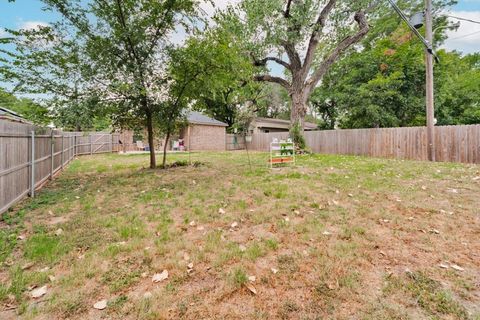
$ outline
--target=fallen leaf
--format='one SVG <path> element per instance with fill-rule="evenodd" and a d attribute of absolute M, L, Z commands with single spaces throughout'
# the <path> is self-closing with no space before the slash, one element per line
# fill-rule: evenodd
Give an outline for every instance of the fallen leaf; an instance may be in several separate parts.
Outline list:
<path fill-rule="evenodd" d="M 256 281 L 256 277 L 254 276 L 249 276 L 248 279 L 250 282 L 255 282 Z"/>
<path fill-rule="evenodd" d="M 339 284 L 333 283 L 327 283 L 327 288 L 331 290 L 333 290 L 337 289 L 338 285 Z"/>
<path fill-rule="evenodd" d="M 104 310 L 107 306 L 107 300 L 105 299 L 100 301 L 99 301 L 94 304 L 93 307 L 94 308 L 98 310 Z"/>
<path fill-rule="evenodd" d="M 19 235 L 17 238 L 17 240 L 25 240 L 26 236 L 25 238 L 25 235 Z"/>
<path fill-rule="evenodd" d="M 446 264 L 442 263 L 438 265 L 440 266 L 439 267 L 444 269 L 448 269 L 450 267 Z"/>
<path fill-rule="evenodd" d="M 31 291 L 31 295 L 33 298 L 37 298 L 41 297 L 47 293 L 47 287 L 46 285 Z"/>
<path fill-rule="evenodd" d="M 436 229 L 431 229 L 430 231 L 431 233 L 440 234 L 440 231 Z"/>
<path fill-rule="evenodd" d="M 199 231 L 203 231 L 205 228 L 202 226 L 198 226 L 197 229 Z"/>
<path fill-rule="evenodd" d="M 192 261 L 191 264 L 190 262 L 187 266 L 188 269 L 193 269 L 194 265 Z"/>
<path fill-rule="evenodd" d="M 286 217 L 284 218 L 285 222 L 289 222 L 290 221 L 289 217 Z"/>
<path fill-rule="evenodd" d="M 255 295 L 257 294 L 257 291 L 253 285 L 249 283 L 247 283 L 246 286 L 249 290 L 251 292 Z"/>
<path fill-rule="evenodd" d="M 424 186 L 421 186 L 422 191 L 423 190 L 426 190 L 427 188 L 427 187 L 423 185 Z"/>
<path fill-rule="evenodd" d="M 241 244 L 240 243 L 239 248 L 241 252 L 245 252 L 247 250 L 246 246 L 245 246 Z"/>
<path fill-rule="evenodd" d="M 225 214 L 226 213 L 224 209 L 223 208 L 219 208 L 218 212 L 221 214 Z"/>
<path fill-rule="evenodd" d="M 63 234 L 63 229 L 60 228 L 56 230 L 55 233 L 56 236 L 59 236 Z"/>
<path fill-rule="evenodd" d="M 278 272 L 278 269 L 274 268 L 271 268 L 272 273 L 275 274 Z"/>
<path fill-rule="evenodd" d="M 328 235 L 326 236 L 333 234 L 328 231 L 324 231 L 322 234 L 324 235 Z"/>
<path fill-rule="evenodd" d="M 237 222 L 233 222 L 231 225 L 232 230 L 233 229 L 237 227 L 238 227 L 238 223 Z"/>
<path fill-rule="evenodd" d="M 25 264 L 20 268 L 23 270 L 25 270 L 31 268 L 34 264 L 33 262 L 29 262 Z"/>
<path fill-rule="evenodd" d="M 48 277 L 50 281 L 50 282 L 54 282 L 56 280 L 55 276 L 51 275 L 48 276 Z"/>
<path fill-rule="evenodd" d="M 149 299 L 153 297 L 151 296 L 153 296 L 151 292 L 145 292 L 143 296 L 144 299 Z"/>
<path fill-rule="evenodd" d="M 157 283 L 167 279 L 168 277 L 168 272 L 167 270 L 163 270 L 162 273 L 158 273 L 153 275 L 152 280 L 152 282 Z"/>
<path fill-rule="evenodd" d="M 194 227 L 196 225 L 195 221 L 192 221 L 188 224 L 192 227 Z"/>
<path fill-rule="evenodd" d="M 451 267 L 455 270 L 460 271 L 464 271 L 464 268 L 461 267 L 455 264 L 452 264 Z"/>

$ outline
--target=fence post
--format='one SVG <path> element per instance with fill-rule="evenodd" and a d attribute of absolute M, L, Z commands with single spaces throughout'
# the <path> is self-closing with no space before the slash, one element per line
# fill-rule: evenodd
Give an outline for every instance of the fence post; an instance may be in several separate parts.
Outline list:
<path fill-rule="evenodd" d="M 35 132 L 33 131 L 31 131 L 31 170 L 30 191 L 30 195 L 33 199 L 35 192 Z"/>
<path fill-rule="evenodd" d="M 62 150 L 61 157 L 61 168 L 63 171 L 64 163 L 64 150 L 65 152 L 64 147 L 64 134 L 62 131 L 62 141 L 61 146 Z"/>
<path fill-rule="evenodd" d="M 51 132 L 50 141 L 50 162 L 50 178 L 48 179 L 52 180 L 53 179 L 54 165 L 54 131 L 52 128 Z"/>
<path fill-rule="evenodd" d="M 91 132 L 89 135 L 90 147 L 90 155 L 94 154 L 93 153 L 92 137 L 92 136 Z"/>
<path fill-rule="evenodd" d="M 72 158 L 74 158 L 76 154 L 77 142 L 76 143 L 77 137 L 78 136 L 74 135 L 74 140 L 73 149 L 73 153 Z"/>

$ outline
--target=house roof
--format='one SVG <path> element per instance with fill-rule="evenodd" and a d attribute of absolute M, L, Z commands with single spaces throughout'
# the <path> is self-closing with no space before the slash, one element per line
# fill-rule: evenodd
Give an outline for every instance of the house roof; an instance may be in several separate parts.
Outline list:
<path fill-rule="evenodd" d="M 29 121 L 24 118 L 19 114 L 13 111 L 3 107 L 0 107 L 0 119 L 5 119 L 13 121 L 23 122 L 25 123 L 29 123 Z"/>
<path fill-rule="evenodd" d="M 228 127 L 228 124 L 222 122 L 209 117 L 199 112 L 193 111 L 188 111 L 187 116 L 188 123 L 206 125 L 217 126 Z"/>
<path fill-rule="evenodd" d="M 289 120 L 276 119 L 270 118 L 257 117 L 256 119 L 255 117 L 255 122 L 257 127 L 262 127 L 275 128 L 282 129 L 289 128 L 290 124 Z M 304 129 L 307 130 L 313 130 L 317 129 L 318 125 L 314 123 L 309 122 L 305 122 L 304 125 Z"/>

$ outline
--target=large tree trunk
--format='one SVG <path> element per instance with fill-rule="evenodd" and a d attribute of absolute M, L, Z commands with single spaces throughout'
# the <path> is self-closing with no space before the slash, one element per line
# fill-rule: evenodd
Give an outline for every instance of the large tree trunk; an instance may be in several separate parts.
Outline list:
<path fill-rule="evenodd" d="M 146 117 L 147 123 L 147 131 L 149 148 L 150 156 L 150 168 L 155 170 L 156 166 L 155 149 L 154 142 L 153 121 L 152 115 L 150 111 L 147 111 L 147 119 Z"/>
<path fill-rule="evenodd" d="M 291 95 L 292 103 L 291 115 L 290 120 L 291 128 L 296 127 L 294 126 L 299 126 L 302 136 L 304 131 L 305 117 L 307 109 L 306 102 L 306 95 L 301 92 L 299 93 L 294 93 Z"/>
<path fill-rule="evenodd" d="M 167 147 L 170 136 L 170 131 L 167 131 L 167 132 L 164 144 L 163 155 L 162 167 L 165 169 L 166 167 L 166 163 Z"/>

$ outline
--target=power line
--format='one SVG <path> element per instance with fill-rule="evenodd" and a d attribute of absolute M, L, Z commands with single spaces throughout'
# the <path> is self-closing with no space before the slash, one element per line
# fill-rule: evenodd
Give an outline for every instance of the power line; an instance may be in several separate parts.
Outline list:
<path fill-rule="evenodd" d="M 463 38 L 473 35 L 480 33 L 480 31 L 478 31 L 465 35 L 458 37 L 452 38 L 448 38 L 448 40 L 454 40 Z"/>
<path fill-rule="evenodd" d="M 478 24 L 480 24 L 480 21 L 477 21 L 465 18 L 454 16 L 447 15 L 447 17 L 454 18 L 454 19 L 466 21 Z"/>

